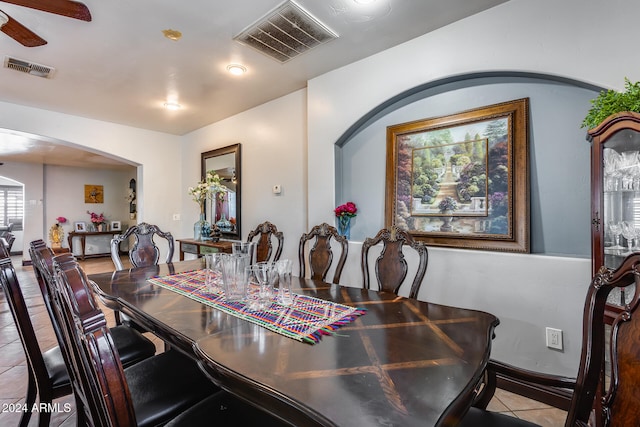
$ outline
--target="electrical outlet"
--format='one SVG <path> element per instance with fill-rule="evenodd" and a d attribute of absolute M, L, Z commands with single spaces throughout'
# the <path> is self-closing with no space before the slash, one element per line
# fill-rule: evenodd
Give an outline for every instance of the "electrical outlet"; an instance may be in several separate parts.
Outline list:
<path fill-rule="evenodd" d="M 281 194 L 282 190 L 281 186 L 278 184 L 277 184 L 273 186 L 272 190 L 273 194 L 277 194 L 275 195 Z"/>
<path fill-rule="evenodd" d="M 562 330 L 548 327 L 546 329 L 546 347 L 559 350 L 563 350 L 563 341 Z"/>
<path fill-rule="evenodd" d="M 180 219 L 180 214 L 173 214 L 173 220 L 175 221 L 179 221 Z"/>

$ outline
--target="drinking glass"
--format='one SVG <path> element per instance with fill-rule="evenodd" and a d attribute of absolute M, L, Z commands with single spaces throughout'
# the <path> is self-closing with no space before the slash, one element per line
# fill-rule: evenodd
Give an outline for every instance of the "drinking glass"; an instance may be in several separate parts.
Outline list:
<path fill-rule="evenodd" d="M 288 306 L 293 304 L 294 296 L 292 292 L 292 264 L 291 260 L 285 259 L 283 260 L 275 261 L 275 267 L 278 273 L 278 283 L 277 287 L 278 297 L 278 301 L 283 305 Z"/>
<path fill-rule="evenodd" d="M 621 225 L 623 237 L 627 240 L 627 247 L 628 253 L 632 253 L 632 248 L 633 240 L 635 237 L 635 227 L 633 222 L 629 221 L 622 221 Z"/>
<path fill-rule="evenodd" d="M 206 288 L 210 291 L 214 291 L 220 289 L 222 271 L 221 268 L 221 262 L 222 254 L 220 253 L 205 254 L 205 284 Z"/>
<path fill-rule="evenodd" d="M 605 178 L 604 183 L 605 191 L 617 191 L 619 188 L 619 180 L 621 175 L 620 171 L 621 161 L 621 155 L 616 151 L 610 148 L 606 148 L 603 150 L 604 164 L 604 174 Z"/>
<path fill-rule="evenodd" d="M 225 300 L 230 302 L 241 301 L 245 299 L 246 291 L 246 285 L 247 281 L 245 275 L 245 269 L 249 264 L 249 256 L 246 254 L 224 254 L 221 259 L 223 286 L 225 296 Z"/>
<path fill-rule="evenodd" d="M 250 264 L 255 263 L 256 257 L 255 255 L 256 251 L 256 246 L 257 246 L 256 242 L 232 242 L 232 254 L 244 254 L 249 255 Z"/>
<path fill-rule="evenodd" d="M 614 236 L 614 242 L 615 244 L 609 249 L 614 249 L 618 250 L 620 249 L 624 249 L 619 243 L 619 238 L 622 232 L 622 228 L 620 224 L 614 221 L 610 221 L 609 220 L 608 225 L 611 231 Z"/>
<path fill-rule="evenodd" d="M 250 310 L 264 310 L 270 306 L 272 294 L 271 285 L 274 281 L 273 278 L 277 273 L 272 267 L 263 263 L 251 265 L 246 267 L 247 295 L 247 305 Z"/>

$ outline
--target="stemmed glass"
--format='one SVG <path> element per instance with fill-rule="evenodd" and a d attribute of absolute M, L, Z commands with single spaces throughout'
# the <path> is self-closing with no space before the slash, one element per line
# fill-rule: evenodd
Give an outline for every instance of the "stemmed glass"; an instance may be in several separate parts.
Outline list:
<path fill-rule="evenodd" d="M 623 237 L 627 240 L 627 247 L 628 253 L 632 253 L 632 248 L 633 240 L 636 236 L 635 227 L 633 222 L 629 221 L 624 221 L 621 223 L 622 233 Z"/>
<path fill-rule="evenodd" d="M 634 237 L 635 242 L 634 247 L 633 249 L 636 251 L 640 250 L 640 223 L 635 223 L 634 227 L 635 233 L 635 239 Z"/>
<path fill-rule="evenodd" d="M 638 161 L 638 151 L 627 151 L 622 153 L 621 152 L 621 157 L 620 170 L 622 173 L 622 190 L 632 190 L 635 171 L 635 167 Z"/>
<path fill-rule="evenodd" d="M 621 174 L 620 170 L 622 159 L 620 154 L 616 151 L 610 148 L 604 148 L 603 153 L 604 172 L 605 178 L 604 183 L 605 191 L 614 191 L 618 190 L 618 185 Z"/>
<path fill-rule="evenodd" d="M 611 232 L 614 236 L 614 240 L 615 244 L 609 249 L 621 250 L 619 249 L 624 249 L 619 243 L 619 238 L 622 232 L 622 229 L 621 224 L 614 221 L 609 221 L 608 224 L 609 228 Z"/>

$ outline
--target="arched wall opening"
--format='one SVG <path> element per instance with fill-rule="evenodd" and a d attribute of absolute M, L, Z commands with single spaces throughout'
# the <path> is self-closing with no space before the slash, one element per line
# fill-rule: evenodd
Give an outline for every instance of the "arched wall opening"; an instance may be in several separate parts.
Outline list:
<path fill-rule="evenodd" d="M 586 130 L 580 126 L 590 106 L 590 100 L 597 96 L 602 88 L 574 80 L 551 75 L 517 72 L 485 72 L 449 77 L 417 86 L 393 97 L 377 106 L 351 126 L 335 143 L 336 205 L 353 200 L 361 212 L 352 224 L 351 237 L 358 242 L 374 235 L 384 226 L 386 161 L 386 126 L 447 115 L 521 98 L 529 98 L 529 153 L 531 253 L 590 258 L 589 208 L 590 198 L 590 144 L 585 140 Z"/>
<path fill-rule="evenodd" d="M 63 248 L 68 246 L 68 234 L 74 230 L 74 222 L 89 222 L 88 211 L 106 214 L 107 221 L 121 221 L 123 226 L 134 224 L 136 219 L 131 219 L 129 213 L 129 205 L 126 199 L 130 179 L 139 179 L 142 175 L 142 166 L 132 161 L 105 152 L 51 137 L 4 128 L 0 130 L 0 141 L 2 145 L 3 155 L 2 175 L 24 185 L 24 210 L 23 231 L 16 233 L 16 240 L 12 248 L 12 253 L 22 253 L 23 263 L 29 259 L 28 246 L 30 241 L 42 239 L 49 244 L 49 229 L 58 222 L 56 218 L 65 217 L 68 221 L 60 225 L 64 231 Z M 104 190 L 103 204 L 87 203 L 84 195 L 85 185 L 101 185 Z M 95 241 L 95 247 L 88 248 L 88 253 L 107 253 L 109 249 L 109 240 Z"/>

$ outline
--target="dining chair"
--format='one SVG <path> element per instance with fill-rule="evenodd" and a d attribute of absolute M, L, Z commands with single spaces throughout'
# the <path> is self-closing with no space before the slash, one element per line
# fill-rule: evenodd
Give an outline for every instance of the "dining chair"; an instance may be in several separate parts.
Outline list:
<path fill-rule="evenodd" d="M 369 266 L 369 252 L 381 242 L 383 245 L 375 262 L 375 274 L 378 286 L 377 290 L 391 292 L 397 294 L 406 279 L 409 269 L 403 250 L 404 245 L 415 250 L 418 257 L 418 263 L 409 293 L 409 298 L 417 298 L 420 287 L 426 272 L 428 261 L 428 254 L 427 247 L 421 242 L 415 241 L 411 235 L 405 231 L 393 226 L 392 228 L 380 230 L 374 238 L 365 238 L 361 252 L 361 265 L 363 276 L 364 288 L 371 289 L 371 284 Z"/>
<path fill-rule="evenodd" d="M 41 240 L 31 241 L 29 250 L 33 265 L 34 273 L 39 287 L 59 345 L 64 345 L 64 340 L 60 327 L 61 321 L 58 317 L 52 305 L 52 299 L 55 295 L 53 289 L 55 285 L 54 281 L 53 262 L 54 252 Z M 135 328 L 124 325 L 118 325 L 112 328 L 112 334 L 115 345 L 118 349 L 121 361 L 125 367 L 132 365 L 155 354 L 156 348 L 152 341 L 145 337 Z M 73 259 L 72 254 L 68 253 L 63 255 Z"/>
<path fill-rule="evenodd" d="M 163 232 L 155 225 L 148 224 L 144 222 L 130 227 L 123 233 L 114 237 L 111 241 L 111 256 L 117 270 L 124 269 L 120 256 L 120 243 L 129 240 L 130 236 L 134 236 L 134 241 L 132 246 L 129 251 L 129 258 L 133 267 L 140 267 L 158 265 L 160 254 L 160 250 L 154 241 L 154 236 L 156 235 L 166 240 L 168 248 L 166 259 L 166 263 L 171 263 L 173 258 L 174 248 L 174 239 L 170 232 Z"/>
<path fill-rule="evenodd" d="M 215 386 L 198 367 L 197 363 L 177 350 L 171 350 L 154 356 L 128 368 L 124 369 L 119 359 L 117 349 L 113 346 L 110 328 L 106 324 L 104 314 L 96 303 L 88 279 L 74 258 L 59 256 L 54 259 L 56 290 L 56 309 L 64 320 L 64 329 L 74 372 L 74 378 L 81 379 L 73 383 L 75 393 L 80 396 L 82 413 L 89 425 L 102 426 L 152 426 L 165 425 L 168 421 L 171 426 L 226 425 L 259 425 L 272 426 L 281 425 L 278 421 L 267 414 L 239 401 Z"/>
<path fill-rule="evenodd" d="M 276 226 L 270 222 L 267 221 L 260 224 L 248 234 L 247 242 L 251 242 L 257 239 L 256 251 L 256 260 L 251 262 L 254 263 L 268 261 L 279 261 L 283 248 L 284 237 L 282 232 L 278 231 Z M 275 252 L 274 249 L 274 241 L 275 243 Z"/>
<path fill-rule="evenodd" d="M 336 228 L 326 223 L 322 223 L 313 227 L 308 233 L 304 233 L 301 237 L 299 245 L 299 255 L 300 277 L 306 277 L 306 267 L 309 266 L 310 279 L 319 280 L 324 281 L 333 263 L 334 252 L 332 248 L 332 240 L 338 244 L 339 256 L 334 271 L 332 283 L 338 284 L 348 253 L 348 240 L 343 236 L 339 234 Z"/>
<path fill-rule="evenodd" d="M 5 297 L 13 317 L 25 354 L 28 379 L 27 392 L 25 400 L 25 407 L 30 409 L 22 413 L 19 426 L 26 427 L 29 423 L 32 414 L 31 410 L 38 396 L 40 404 L 51 404 L 52 400 L 72 393 L 72 388 L 60 347 L 56 346 L 42 353 L 39 344 L 19 282 L 9 254 L 4 246 L 0 245 L 0 280 Z M 50 421 L 51 413 L 43 410 L 39 415 L 39 426 L 48 426 Z"/>
<path fill-rule="evenodd" d="M 485 409 L 495 390 L 496 378 L 500 376 L 562 392 L 568 390 L 571 399 L 564 426 L 586 426 L 593 417 L 602 417 L 604 426 L 625 426 L 638 425 L 638 408 L 640 404 L 638 389 L 640 382 L 640 342 L 637 337 L 640 326 L 640 294 L 636 294 L 616 317 L 610 326 L 606 324 L 607 297 L 614 288 L 622 288 L 634 283 L 640 287 L 640 253 L 636 252 L 628 256 L 616 270 L 602 267 L 592 280 L 587 292 L 583 314 L 582 351 L 576 379 L 572 379 L 525 370 L 503 363 L 490 361 L 487 370 L 487 384 L 476 406 L 471 408 L 461 423 L 461 427 L 532 427 L 536 424 L 501 414 L 490 412 Z M 592 412 L 595 396 L 602 393 L 599 400 L 602 407 L 600 413 Z M 609 354 L 611 368 L 605 368 L 605 351 Z M 603 385 L 602 378 L 606 378 Z"/>

